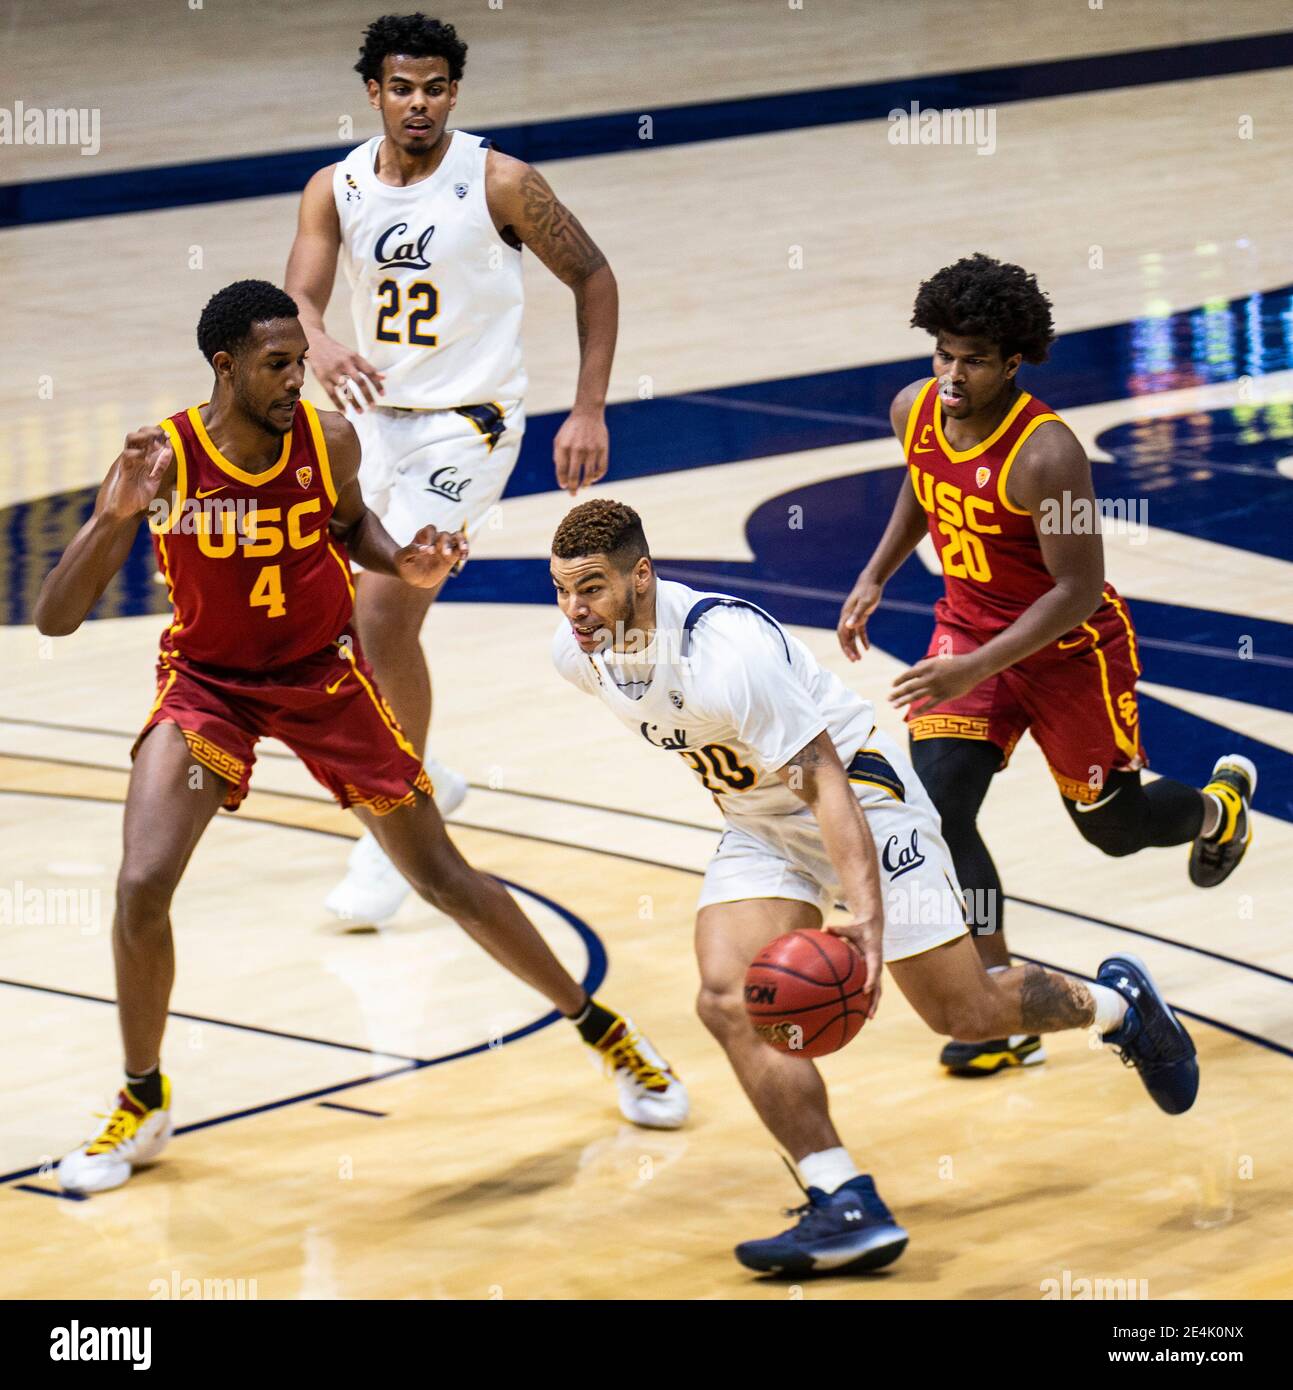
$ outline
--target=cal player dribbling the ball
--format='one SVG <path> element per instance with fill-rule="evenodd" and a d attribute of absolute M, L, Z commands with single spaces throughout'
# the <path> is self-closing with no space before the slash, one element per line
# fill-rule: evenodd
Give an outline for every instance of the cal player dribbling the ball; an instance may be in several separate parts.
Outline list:
<path fill-rule="evenodd" d="M 523 306 L 522 247 L 528 247 L 573 293 L 581 360 L 574 403 L 553 444 L 557 483 L 572 494 L 605 475 L 609 454 L 604 408 L 619 319 L 616 281 L 605 257 L 535 168 L 491 148 L 487 139 L 448 127 L 468 49 L 451 26 L 420 14 L 382 16 L 367 27 L 357 67 L 384 130 L 312 177 L 302 194 L 298 230 L 285 275 L 285 288 L 299 304 L 316 377 L 339 409 L 349 412 L 363 447 L 363 487 L 371 505 L 397 543 L 406 543 L 423 524 L 473 536 L 501 495 L 518 457 L 525 423 L 526 376 L 520 340 Z M 449 815 L 466 795 L 466 779 L 424 754 L 432 707 L 431 680 L 418 635 L 440 587 L 414 591 L 382 574 L 362 574 L 357 589 L 357 629 L 393 709 L 431 776 L 442 813 Z M 348 872 L 325 901 L 329 910 L 344 918 L 380 923 L 394 914 L 410 888 L 371 835 L 365 835 L 352 853 Z M 351 288 L 350 304 L 357 352 L 328 336 L 323 323 L 340 256 Z"/>
<path fill-rule="evenodd" d="M 793 1272 L 877 1268 L 899 1257 L 909 1238 L 843 1144 L 831 1120 L 823 1080 L 811 1060 L 776 1051 L 757 1036 L 746 1012 L 742 988 L 750 961 L 786 932 L 817 929 L 838 900 L 845 904 L 852 921 L 834 930 L 853 944 L 863 960 L 872 1014 L 879 1000 L 882 959 L 918 1015 L 937 1033 L 972 1039 L 1093 1027 L 1136 1068 L 1153 1099 L 1169 1114 L 1188 1110 L 1198 1089 L 1194 1045 L 1136 959 L 1120 955 L 1103 962 L 1094 985 L 1030 964 L 988 974 L 967 932 L 959 888 L 933 805 L 904 755 L 875 725 L 873 707 L 818 664 L 808 648 L 761 609 L 742 600 L 657 579 L 639 516 L 625 505 L 596 498 L 569 511 L 552 539 L 551 572 L 562 617 L 553 639 L 553 661 L 563 678 L 606 705 L 634 735 L 687 762 L 720 809 L 726 826 L 704 877 L 695 935 L 701 983 L 697 1012 L 721 1045 L 762 1122 L 795 1162 L 808 1199 L 795 1226 L 777 1236 L 741 1243 L 735 1254 L 751 1270 Z"/>

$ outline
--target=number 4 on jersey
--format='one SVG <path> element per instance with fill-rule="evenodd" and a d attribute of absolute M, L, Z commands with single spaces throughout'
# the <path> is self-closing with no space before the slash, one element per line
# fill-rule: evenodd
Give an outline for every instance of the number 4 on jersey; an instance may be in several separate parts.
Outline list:
<path fill-rule="evenodd" d="M 266 565 L 261 568 L 249 597 L 250 606 L 262 606 L 267 608 L 267 616 L 273 618 L 284 616 L 286 612 L 285 598 L 281 578 L 281 565 Z"/>

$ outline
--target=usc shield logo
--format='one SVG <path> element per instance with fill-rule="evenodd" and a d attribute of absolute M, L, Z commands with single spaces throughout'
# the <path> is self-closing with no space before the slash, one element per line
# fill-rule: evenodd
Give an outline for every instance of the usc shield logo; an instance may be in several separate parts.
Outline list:
<path fill-rule="evenodd" d="M 309 488 L 313 475 L 313 471 L 312 467 L 307 465 L 298 468 L 295 475 L 299 485 L 303 489 Z"/>

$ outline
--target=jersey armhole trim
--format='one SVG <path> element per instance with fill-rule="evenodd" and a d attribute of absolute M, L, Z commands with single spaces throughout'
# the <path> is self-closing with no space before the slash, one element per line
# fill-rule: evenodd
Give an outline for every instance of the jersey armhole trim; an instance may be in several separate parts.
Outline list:
<path fill-rule="evenodd" d="M 308 426 L 325 491 L 331 504 L 335 506 L 338 498 L 332 474 L 329 454 L 316 407 L 310 402 L 302 400 L 301 404 L 305 413 Z"/>
<path fill-rule="evenodd" d="M 182 437 L 173 421 L 168 418 L 160 422 L 160 426 L 165 432 L 173 449 L 176 461 L 176 479 L 174 499 L 169 513 L 164 523 L 156 526 L 150 519 L 149 528 L 155 534 L 162 534 L 171 532 L 182 510 L 187 493 L 187 458 Z"/>
<path fill-rule="evenodd" d="M 908 413 L 903 442 L 904 460 L 908 458 L 917 418 L 920 410 L 928 393 L 935 383 L 936 378 L 931 377 L 921 388 Z"/>
<path fill-rule="evenodd" d="M 1046 413 L 1037 416 L 1029 421 L 1009 451 L 998 476 L 998 498 L 1006 510 L 1017 515 L 1032 515 L 1027 509 L 1017 507 L 1007 499 L 1006 486 L 1009 473 L 1021 448 L 1040 424 L 1060 420 L 1054 413 Z"/>

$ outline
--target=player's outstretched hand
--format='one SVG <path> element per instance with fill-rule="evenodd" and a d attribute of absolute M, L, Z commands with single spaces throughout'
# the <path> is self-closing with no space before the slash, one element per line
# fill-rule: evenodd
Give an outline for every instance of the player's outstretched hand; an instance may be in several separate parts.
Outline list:
<path fill-rule="evenodd" d="M 320 337 L 310 344 L 309 362 L 316 378 L 336 407 L 343 412 L 350 408 L 361 414 L 366 405 L 376 405 L 378 396 L 384 394 L 383 374 L 358 353 L 329 338 Z"/>
<path fill-rule="evenodd" d="M 554 465 L 558 485 L 573 496 L 581 487 L 595 484 L 607 473 L 609 457 L 609 437 L 604 418 L 601 412 L 571 411 L 557 433 L 554 443 Z"/>
<path fill-rule="evenodd" d="M 895 680 L 889 697 L 890 703 L 898 707 L 910 706 L 910 713 L 917 714 L 957 698 L 975 688 L 985 677 L 977 667 L 972 653 L 958 655 L 927 657 L 899 675 Z"/>
<path fill-rule="evenodd" d="M 127 435 L 123 449 L 109 472 L 103 495 L 103 510 L 112 517 L 123 520 L 138 516 L 157 496 L 163 479 L 174 460 L 174 453 L 165 430 L 154 426 L 136 430 Z"/>
<path fill-rule="evenodd" d="M 441 532 L 432 524 L 420 529 L 409 544 L 400 548 L 396 556 L 398 572 L 405 582 L 419 588 L 435 588 L 469 555 L 468 540 L 463 532 Z"/>
<path fill-rule="evenodd" d="M 866 625 L 869 616 L 879 604 L 883 591 L 883 586 L 877 584 L 864 575 L 860 575 L 842 608 L 837 628 L 837 637 L 841 648 L 847 659 L 853 662 L 860 660 L 863 649 L 870 649 Z"/>
<path fill-rule="evenodd" d="M 882 955 L 883 919 L 873 919 L 868 921 L 857 921 L 826 928 L 826 930 L 849 941 L 862 958 L 865 970 L 864 988 L 868 993 L 867 1019 L 874 1018 L 880 999 L 882 976 Z"/>

